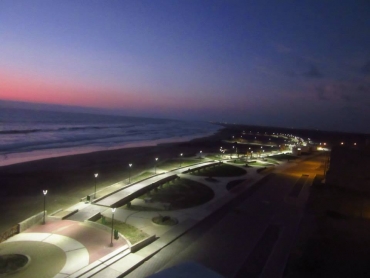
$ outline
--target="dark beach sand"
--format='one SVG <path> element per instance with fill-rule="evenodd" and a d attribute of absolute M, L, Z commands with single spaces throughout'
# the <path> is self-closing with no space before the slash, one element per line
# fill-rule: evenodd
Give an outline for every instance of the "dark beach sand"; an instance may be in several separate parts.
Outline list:
<path fill-rule="evenodd" d="M 161 161 L 178 157 L 181 152 L 186 157 L 195 156 L 201 150 L 205 152 L 216 152 L 219 148 L 222 139 L 226 139 L 233 131 L 225 127 L 214 135 L 181 143 L 164 144 L 153 147 L 146 147 L 123 149 L 90 153 L 46 159 L 0 167 L 0 208 L 1 212 L 0 233 L 21 221 L 43 210 L 43 189 L 48 189 L 47 200 L 47 211 L 51 213 L 59 209 L 65 209 L 79 202 L 81 198 L 93 192 L 95 183 L 93 173 L 99 173 L 97 185 L 97 190 L 128 178 L 129 172 L 128 164 L 133 162 L 132 176 L 146 170 L 153 170 L 155 157 L 159 157 Z"/>

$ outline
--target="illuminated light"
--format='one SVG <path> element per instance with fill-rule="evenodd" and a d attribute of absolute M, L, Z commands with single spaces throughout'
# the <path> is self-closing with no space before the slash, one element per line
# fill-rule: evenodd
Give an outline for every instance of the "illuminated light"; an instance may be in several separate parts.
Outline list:
<path fill-rule="evenodd" d="M 131 173 L 131 168 L 133 164 L 130 163 L 129 166 L 129 183 L 130 185 Z"/>
<path fill-rule="evenodd" d="M 353 144 L 356 145 L 356 143 Z"/>
<path fill-rule="evenodd" d="M 341 145 L 345 144 L 343 143 L 345 142 L 341 142 Z"/>

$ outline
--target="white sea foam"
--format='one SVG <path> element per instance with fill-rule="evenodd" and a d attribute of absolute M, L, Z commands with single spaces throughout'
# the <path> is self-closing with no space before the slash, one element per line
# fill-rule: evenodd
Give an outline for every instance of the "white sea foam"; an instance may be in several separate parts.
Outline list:
<path fill-rule="evenodd" d="M 43 111 L 35 111 L 10 108 L 0 110 L 0 166 L 53 157 L 107 150 L 143 146 L 149 146 L 167 142 L 187 141 L 191 139 L 212 134 L 221 127 L 203 122 L 190 122 L 171 120 L 135 118 L 129 117 L 83 114 Z"/>

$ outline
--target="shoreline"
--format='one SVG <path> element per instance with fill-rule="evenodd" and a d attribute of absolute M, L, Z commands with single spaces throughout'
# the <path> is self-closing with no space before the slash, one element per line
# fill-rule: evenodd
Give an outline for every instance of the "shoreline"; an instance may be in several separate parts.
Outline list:
<path fill-rule="evenodd" d="M 4 154 L 0 156 L 0 168 L 2 167 L 41 160 L 45 159 L 69 156 L 83 154 L 105 151 L 112 151 L 122 149 L 144 147 L 157 146 L 161 144 L 176 143 L 180 143 L 211 136 L 216 134 L 225 127 L 220 126 L 220 129 L 214 132 L 211 132 L 200 135 L 201 134 L 178 137 L 163 138 L 154 140 L 147 140 L 128 142 L 122 143 L 112 147 L 106 146 L 107 147 L 100 146 L 78 147 L 62 148 L 38 150 L 26 152 L 12 153 Z"/>
<path fill-rule="evenodd" d="M 2 220 L 0 224 L 0 233 L 19 222 L 43 210 L 43 197 L 42 190 L 47 189 L 46 209 L 49 214 L 59 209 L 65 209 L 79 202 L 81 198 L 93 192 L 95 183 L 94 173 L 99 173 L 97 184 L 97 190 L 129 178 L 129 168 L 128 164 L 132 163 L 131 177 L 145 171 L 151 171 L 155 164 L 155 158 L 159 157 L 158 168 L 160 168 L 160 162 L 169 159 L 178 158 L 181 152 L 186 157 L 194 156 L 201 150 L 214 152 L 230 130 L 222 126 L 217 132 L 211 135 L 180 142 L 161 142 L 154 146 L 131 147 L 111 150 L 107 150 L 42 159 L 9 165 L 0 167 L 0 208 L 2 212 Z"/>

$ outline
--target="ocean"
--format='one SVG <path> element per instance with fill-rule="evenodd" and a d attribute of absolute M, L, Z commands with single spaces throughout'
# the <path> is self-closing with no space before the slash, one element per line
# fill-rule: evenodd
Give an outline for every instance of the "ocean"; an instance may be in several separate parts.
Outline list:
<path fill-rule="evenodd" d="M 222 127 L 206 122 L 193 122 L 174 120 L 142 118 L 108 115 L 31 110 L 14 108 L 2 108 L 0 110 L 0 166 L 52 157 L 131 147 L 155 145 L 159 143 L 187 141 L 195 138 L 213 134 Z"/>

